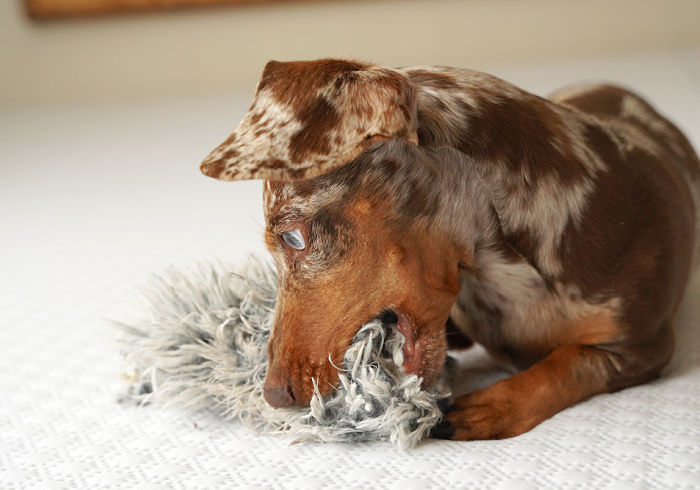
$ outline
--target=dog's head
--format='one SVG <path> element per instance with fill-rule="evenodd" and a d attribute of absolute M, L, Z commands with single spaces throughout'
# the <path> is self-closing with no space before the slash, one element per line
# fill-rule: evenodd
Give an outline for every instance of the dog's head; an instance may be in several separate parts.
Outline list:
<path fill-rule="evenodd" d="M 315 381 L 322 395 L 329 393 L 337 381 L 337 369 L 343 366 L 343 355 L 361 325 L 388 309 L 396 314 L 399 328 L 406 338 L 404 369 L 423 377 L 425 386 L 433 382 L 443 365 L 446 348 L 445 323 L 459 289 L 458 268 L 459 254 L 448 239 L 430 225 L 435 221 L 431 213 L 444 196 L 431 182 L 420 159 L 438 157 L 438 153 L 415 146 L 412 111 L 401 80 L 376 87 L 373 83 L 385 76 L 377 69 L 347 62 L 325 61 L 313 63 L 267 64 L 252 108 L 233 135 L 203 162 L 203 173 L 226 180 L 263 178 L 267 246 L 275 258 L 280 283 L 273 331 L 268 348 L 269 362 L 264 395 L 272 406 L 306 405 L 310 400 Z M 301 113 L 313 104 L 326 107 L 307 119 Z M 267 147 L 285 141 L 287 147 Z M 367 117 L 367 111 L 379 117 Z M 288 116 L 288 124 L 279 123 Z M 301 112 L 293 113 L 295 104 Z"/>

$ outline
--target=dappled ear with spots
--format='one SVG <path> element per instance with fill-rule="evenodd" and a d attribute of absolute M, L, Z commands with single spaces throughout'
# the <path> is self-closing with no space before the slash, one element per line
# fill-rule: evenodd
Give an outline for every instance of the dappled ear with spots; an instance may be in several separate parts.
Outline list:
<path fill-rule="evenodd" d="M 351 162 L 376 140 L 403 139 L 417 145 L 417 123 L 415 95 L 409 82 L 403 74 L 391 69 L 352 61 L 327 59 L 307 62 L 282 62 L 270 61 L 265 67 L 250 108 L 233 133 L 207 156 L 200 166 L 205 175 L 222 180 L 264 179 L 286 181 L 309 179 Z"/>

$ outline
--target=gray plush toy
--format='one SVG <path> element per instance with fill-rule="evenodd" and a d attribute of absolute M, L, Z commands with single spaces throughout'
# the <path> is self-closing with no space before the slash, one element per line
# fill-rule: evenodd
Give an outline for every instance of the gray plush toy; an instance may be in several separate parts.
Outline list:
<path fill-rule="evenodd" d="M 329 441 L 389 440 L 404 448 L 414 447 L 442 417 L 441 407 L 450 395 L 446 368 L 437 383 L 428 390 L 422 390 L 420 378 L 403 372 L 403 338 L 393 325 L 376 319 L 361 327 L 345 354 L 343 367 L 339 371 L 339 385 L 332 395 L 324 398 L 316 392 L 307 409 L 273 409 L 263 399 L 263 386 L 267 362 L 267 342 L 273 322 L 277 280 L 273 267 L 264 261 L 252 258 L 241 273 L 231 273 L 219 265 L 202 265 L 197 271 L 185 272 L 172 271 L 156 280 L 146 296 L 149 318 L 118 324 L 120 345 L 126 361 L 126 374 L 130 384 L 122 400 L 188 410 L 209 409 L 228 419 L 237 419 L 261 432 L 287 432 L 299 439 Z"/>

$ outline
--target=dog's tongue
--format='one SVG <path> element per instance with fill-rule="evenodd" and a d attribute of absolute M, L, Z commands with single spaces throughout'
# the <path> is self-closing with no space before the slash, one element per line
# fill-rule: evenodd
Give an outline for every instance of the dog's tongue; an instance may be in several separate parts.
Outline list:
<path fill-rule="evenodd" d="M 403 368 L 406 373 L 412 374 L 421 375 L 423 351 L 423 344 L 421 340 L 416 338 L 416 328 L 411 318 L 401 312 L 397 312 L 398 321 L 396 326 L 405 339 L 404 350 L 404 359 Z"/>

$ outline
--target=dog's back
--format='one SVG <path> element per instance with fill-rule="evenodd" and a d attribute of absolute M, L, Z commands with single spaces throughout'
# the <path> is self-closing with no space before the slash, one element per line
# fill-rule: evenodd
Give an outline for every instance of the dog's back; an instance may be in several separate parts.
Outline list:
<path fill-rule="evenodd" d="M 669 171 L 679 174 L 687 184 L 692 201 L 695 215 L 695 236 L 690 238 L 695 240 L 694 269 L 700 264 L 700 160 L 689 141 L 677 127 L 661 115 L 648 103 L 638 95 L 624 88 L 608 84 L 588 84 L 569 87 L 560 90 L 549 96 L 552 101 L 574 107 L 584 112 L 613 123 L 614 131 L 637 144 L 641 141 L 648 143 L 652 141 L 661 147 L 668 157 L 660 160 L 669 165 Z"/>

